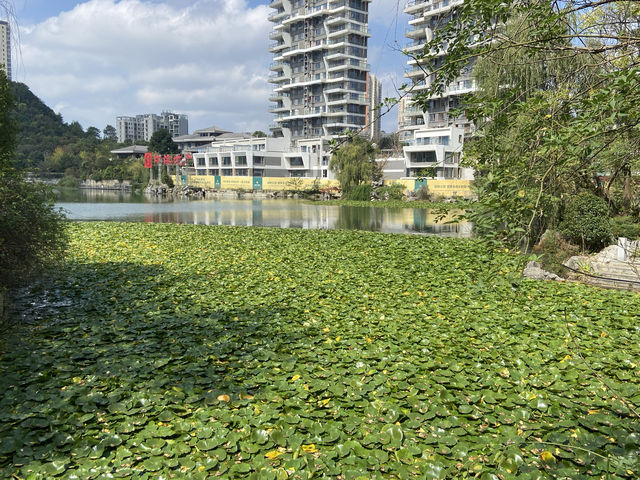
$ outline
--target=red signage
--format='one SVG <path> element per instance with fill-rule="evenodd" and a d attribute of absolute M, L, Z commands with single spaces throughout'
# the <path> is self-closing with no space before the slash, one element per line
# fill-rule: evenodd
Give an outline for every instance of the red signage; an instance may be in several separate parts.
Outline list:
<path fill-rule="evenodd" d="M 194 159 L 191 153 L 187 153 L 184 157 L 179 154 L 175 155 L 167 154 L 164 155 L 156 154 L 149 152 L 144 154 L 144 168 L 152 168 L 153 164 L 157 165 L 161 164 L 166 165 L 177 165 L 182 166 L 186 165 L 188 160 Z"/>

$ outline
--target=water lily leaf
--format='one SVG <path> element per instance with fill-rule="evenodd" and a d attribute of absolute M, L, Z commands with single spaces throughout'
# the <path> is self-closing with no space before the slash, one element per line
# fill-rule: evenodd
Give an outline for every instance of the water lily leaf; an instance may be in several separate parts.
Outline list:
<path fill-rule="evenodd" d="M 269 439 L 270 438 L 269 433 L 265 430 L 261 429 L 257 429 L 252 432 L 252 440 L 260 445 L 262 445 L 266 443 Z"/>
<path fill-rule="evenodd" d="M 160 470 L 163 465 L 163 457 L 159 456 L 154 456 L 156 457 L 151 457 L 146 459 L 141 463 L 145 470 L 154 472 Z"/>
<path fill-rule="evenodd" d="M 54 476 L 59 474 L 63 472 L 67 463 L 68 463 L 69 459 L 59 459 L 54 461 L 43 464 L 39 469 L 39 471 L 48 476 Z"/>
<path fill-rule="evenodd" d="M 401 447 L 404 436 L 403 431 L 400 425 L 392 424 L 387 424 L 382 429 L 382 433 L 385 433 L 389 435 L 389 447 Z"/>

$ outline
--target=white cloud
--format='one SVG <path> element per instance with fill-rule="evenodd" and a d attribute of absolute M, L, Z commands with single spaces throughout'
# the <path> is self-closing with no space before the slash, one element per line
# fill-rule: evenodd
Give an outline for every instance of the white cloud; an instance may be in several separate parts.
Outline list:
<path fill-rule="evenodd" d="M 67 122 L 77 120 L 86 128 L 91 125 L 102 129 L 107 124 L 115 125 L 115 116 L 160 112 L 165 109 L 188 114 L 190 130 L 214 125 L 236 131 L 266 129 L 273 117 L 268 99 L 272 86 L 267 81 L 272 54 L 268 52 L 269 36 L 272 26 L 266 17 L 273 11 L 265 4 L 255 5 L 257 0 L 88 0 L 39 23 L 21 26 L 21 49 L 13 79 L 25 82 L 35 94 L 61 114 Z M 402 73 L 406 60 L 399 51 L 405 41 L 406 15 L 401 14 L 405 0 L 376 0 L 370 3 L 370 22 L 369 61 L 373 71 L 383 82 L 384 96 L 394 96 L 392 85 L 403 83 Z M 385 130 L 396 129 L 386 118 L 383 123 Z"/>
<path fill-rule="evenodd" d="M 21 65 L 15 79 L 25 82 L 47 105 L 54 105 L 67 121 L 78 120 L 85 128 L 92 124 L 102 129 L 106 124 L 114 124 L 116 115 L 155 113 L 168 109 L 181 113 L 194 113 L 190 118 L 190 130 L 213 125 L 235 130 L 244 125 L 265 129 L 270 119 L 267 99 L 270 88 L 266 80 L 271 56 L 267 50 L 270 25 L 267 19 L 268 9 L 264 4 L 250 9 L 243 0 L 208 0 L 192 1 L 176 0 L 160 3 L 138 0 L 90 0 L 39 24 L 24 27 L 21 32 Z"/>

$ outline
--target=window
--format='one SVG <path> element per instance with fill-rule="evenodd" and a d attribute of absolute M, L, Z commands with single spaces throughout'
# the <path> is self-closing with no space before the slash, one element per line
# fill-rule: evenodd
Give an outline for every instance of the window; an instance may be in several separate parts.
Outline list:
<path fill-rule="evenodd" d="M 225 166 L 230 166 L 231 164 L 231 158 L 229 157 L 223 157 L 222 160 L 222 164 Z"/>
<path fill-rule="evenodd" d="M 201 167 L 207 166 L 206 165 L 205 158 L 203 157 L 199 157 L 198 160 L 198 166 Z"/>
<path fill-rule="evenodd" d="M 247 161 L 246 156 L 238 156 L 236 159 L 236 165 L 244 166 L 247 165 Z"/>
<path fill-rule="evenodd" d="M 222 175 L 225 176 L 232 176 L 232 169 L 222 169 Z"/>
<path fill-rule="evenodd" d="M 328 174 L 328 172 L 325 168 L 324 170 L 323 168 L 322 173 L 323 178 L 327 178 Z"/>
<path fill-rule="evenodd" d="M 301 157 L 293 157 L 291 158 L 290 159 L 290 163 L 291 167 L 300 167 L 305 166 Z"/>

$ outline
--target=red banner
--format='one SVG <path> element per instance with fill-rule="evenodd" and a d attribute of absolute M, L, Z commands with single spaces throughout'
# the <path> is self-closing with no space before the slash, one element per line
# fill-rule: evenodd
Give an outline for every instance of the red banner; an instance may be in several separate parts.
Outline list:
<path fill-rule="evenodd" d="M 180 154 L 173 155 L 169 154 L 162 155 L 149 152 L 144 154 L 144 168 L 151 168 L 153 164 L 157 165 L 161 164 L 166 165 L 177 165 L 182 166 L 186 165 L 188 160 L 193 160 L 192 153 L 187 153 L 184 157 Z"/>

